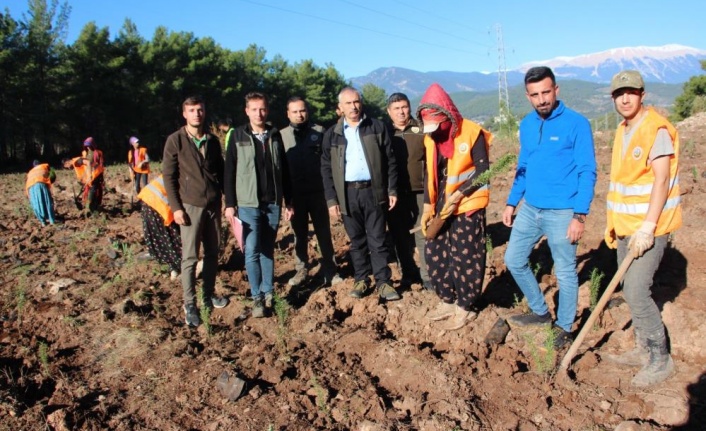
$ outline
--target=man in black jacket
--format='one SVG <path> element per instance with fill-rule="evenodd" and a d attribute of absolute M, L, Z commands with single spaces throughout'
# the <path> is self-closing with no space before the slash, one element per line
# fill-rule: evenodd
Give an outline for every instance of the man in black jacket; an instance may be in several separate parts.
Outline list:
<path fill-rule="evenodd" d="M 343 280 L 337 273 L 334 250 L 331 237 L 330 220 L 323 190 L 320 166 L 320 160 L 323 137 L 322 127 L 309 121 L 307 104 L 301 97 L 293 96 L 287 101 L 287 114 L 290 125 L 281 130 L 281 134 L 288 161 L 293 194 L 293 203 L 294 212 L 291 223 L 295 238 L 296 274 L 287 282 L 293 287 L 302 284 L 307 277 L 308 249 L 308 223 L 311 218 L 322 258 L 320 272 L 323 276 L 325 285 L 335 285 Z"/>
<path fill-rule="evenodd" d="M 182 104 L 183 115 L 187 124 L 168 137 L 164 148 L 162 169 L 169 205 L 174 213 L 174 220 L 180 227 L 182 247 L 181 279 L 183 290 L 184 307 L 186 324 L 196 328 L 200 323 L 199 312 L 196 306 L 195 287 L 195 269 L 198 259 L 198 252 L 202 242 L 204 252 L 202 273 L 205 308 L 223 308 L 229 303 L 227 299 L 213 296 L 218 262 L 221 207 L 221 196 L 223 180 L 223 161 L 220 143 L 217 137 L 205 132 L 205 103 L 200 97 L 188 97 Z"/>
<path fill-rule="evenodd" d="M 398 168 L 398 203 L 389 215 L 388 226 L 394 240 L 396 252 L 402 274 L 401 285 L 406 286 L 416 283 L 422 282 L 424 289 L 433 290 L 427 270 L 425 258 L 425 238 L 420 230 L 415 234 L 410 234 L 410 230 L 420 223 L 424 200 L 424 164 L 425 158 L 424 135 L 419 124 L 411 115 L 410 101 L 404 93 L 393 93 L 387 100 L 387 111 L 390 118 L 389 125 L 393 151 Z M 414 250 L 416 244 L 420 263 L 418 268 L 414 260 Z"/>
<path fill-rule="evenodd" d="M 345 228 L 350 239 L 350 253 L 355 274 L 355 284 L 350 296 L 361 299 L 369 290 L 368 277 L 373 274 L 379 296 L 387 301 L 401 298 L 390 283 L 391 271 L 387 264 L 388 252 L 385 242 L 385 212 L 396 205 L 397 172 L 388 131 L 381 121 L 366 117 L 362 111 L 362 99 L 359 91 L 351 87 L 344 87 L 338 95 L 339 105 L 343 115 L 336 124 L 326 131 L 322 150 L 321 167 L 324 189 L 330 216 L 337 218 L 342 216 Z"/>

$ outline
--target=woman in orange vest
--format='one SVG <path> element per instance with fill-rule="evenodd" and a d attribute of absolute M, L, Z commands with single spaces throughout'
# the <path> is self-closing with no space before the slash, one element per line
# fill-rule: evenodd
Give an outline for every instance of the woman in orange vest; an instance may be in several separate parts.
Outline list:
<path fill-rule="evenodd" d="M 131 177 L 134 183 L 135 193 L 139 194 L 141 189 L 147 185 L 150 171 L 149 162 L 150 160 L 146 148 L 140 145 L 138 137 L 133 136 L 129 138 L 129 143 L 132 147 L 128 152 L 128 163 L 131 173 Z"/>
<path fill-rule="evenodd" d="M 485 273 L 486 256 L 485 239 L 486 216 L 485 212 L 489 199 L 488 185 L 473 185 L 474 180 L 489 168 L 489 147 L 492 135 L 473 122 L 463 118 L 447 93 L 437 84 L 432 84 L 422 98 L 417 113 L 418 119 L 423 123 L 424 143 L 426 150 L 426 179 L 423 215 L 421 219 L 422 229 L 427 239 L 425 253 L 430 280 L 441 301 L 437 308 L 426 316 L 432 321 L 450 319 L 444 330 L 458 330 L 476 317 L 477 313 L 471 309 L 480 296 Z M 433 235 L 427 225 L 434 217 L 443 221 L 441 229 Z"/>
<path fill-rule="evenodd" d="M 81 156 L 70 160 L 65 167 L 73 167 L 79 181 L 83 185 L 82 200 L 84 210 L 95 211 L 101 204 L 104 191 L 104 161 L 102 151 L 98 150 L 95 145 L 92 137 L 88 137 L 83 143 L 84 149 Z"/>
<path fill-rule="evenodd" d="M 35 215 L 43 227 L 47 222 L 53 225 L 55 223 L 53 201 L 50 190 L 51 184 L 55 181 L 56 177 L 55 171 L 47 164 L 42 164 L 38 161 L 34 160 L 32 169 L 28 172 L 25 187 L 25 192 L 29 199 L 32 208 Z"/>
<path fill-rule="evenodd" d="M 611 82 L 611 92 L 616 111 L 624 118 L 618 127 L 614 139 L 609 189 L 607 197 L 607 226 L 605 239 L 609 248 L 617 248 L 617 256 L 620 263 L 630 252 L 635 258 L 622 281 L 624 297 L 631 311 L 636 345 L 633 350 L 618 355 L 604 354 L 604 358 L 623 365 L 642 367 L 631 381 L 632 386 L 645 387 L 662 382 L 674 372 L 675 367 L 669 351 L 664 325 L 659 309 L 652 297 L 651 289 L 655 275 L 669 242 L 669 235 L 682 225 L 678 168 L 679 162 L 679 134 L 671 123 L 652 109 L 642 106 L 645 95 L 643 78 L 638 71 L 626 70 L 615 75 Z"/>
<path fill-rule="evenodd" d="M 143 203 L 141 211 L 144 235 L 150 255 L 163 264 L 169 265 L 171 273 L 171 279 L 174 280 L 179 276 L 181 265 L 182 246 L 179 226 L 174 221 L 173 212 L 169 206 L 162 174 L 140 190 L 138 197 Z"/>

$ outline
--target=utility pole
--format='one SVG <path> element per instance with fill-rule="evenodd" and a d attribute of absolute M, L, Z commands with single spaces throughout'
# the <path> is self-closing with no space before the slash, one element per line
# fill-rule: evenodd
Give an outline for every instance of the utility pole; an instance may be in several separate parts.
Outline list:
<path fill-rule="evenodd" d="M 495 24 L 498 48 L 498 84 L 499 106 L 499 116 L 501 123 L 508 119 L 510 111 L 507 80 L 507 70 L 505 60 L 504 46 L 501 25 L 499 24 Z"/>

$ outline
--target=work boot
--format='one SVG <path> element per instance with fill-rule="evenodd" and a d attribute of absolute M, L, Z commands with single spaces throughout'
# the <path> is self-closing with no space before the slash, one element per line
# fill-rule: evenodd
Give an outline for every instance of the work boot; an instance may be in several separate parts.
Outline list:
<path fill-rule="evenodd" d="M 342 282 L 343 282 L 343 278 L 338 274 L 334 272 L 332 275 L 325 275 L 324 278 L 324 285 L 327 286 L 334 286 Z"/>
<path fill-rule="evenodd" d="M 185 322 L 187 326 L 194 327 L 198 327 L 200 323 L 199 312 L 198 308 L 193 304 L 185 305 L 183 307 L 185 314 Z"/>
<path fill-rule="evenodd" d="M 514 326 L 518 326 L 522 327 L 526 326 L 549 325 L 552 321 L 550 313 L 545 313 L 544 315 L 540 315 L 533 313 L 529 313 L 527 314 L 517 315 L 511 316 L 507 319 L 509 323 L 513 324 Z"/>
<path fill-rule="evenodd" d="M 269 309 L 273 308 L 274 302 L 274 300 L 272 292 L 269 292 L 265 294 L 264 301 L 264 306 Z"/>
<path fill-rule="evenodd" d="M 307 268 L 303 267 L 304 268 L 297 269 L 295 275 L 291 278 L 289 279 L 288 284 L 290 286 L 295 287 L 300 285 L 305 281 L 308 274 Z"/>
<path fill-rule="evenodd" d="M 648 362 L 635 376 L 631 381 L 631 385 L 637 387 L 647 387 L 661 382 L 667 379 L 674 372 L 675 366 L 673 361 L 668 351 L 665 338 L 659 339 L 647 339 L 646 341 L 649 354 Z"/>
<path fill-rule="evenodd" d="M 627 352 L 620 354 L 615 354 L 607 353 L 601 355 L 601 358 L 617 364 L 629 366 L 644 366 L 648 363 L 649 357 L 649 353 L 647 348 L 646 339 L 635 329 L 635 345 L 633 349 Z"/>
<path fill-rule="evenodd" d="M 450 317 L 454 315 L 457 307 L 455 303 L 447 303 L 440 301 L 436 308 L 432 311 L 427 314 L 427 318 L 432 321 L 437 321 L 445 319 Z"/>
<path fill-rule="evenodd" d="M 461 329 L 463 327 L 469 322 L 473 321 L 477 317 L 477 313 L 469 310 L 465 310 L 456 304 L 453 316 L 442 329 L 449 331 Z"/>
<path fill-rule="evenodd" d="M 356 298 L 361 298 L 367 294 L 370 288 L 366 280 L 362 280 L 355 282 L 353 289 L 350 291 L 349 296 Z"/>
<path fill-rule="evenodd" d="M 382 283 L 378 288 L 378 293 L 381 298 L 387 301 L 392 301 L 399 300 L 400 296 L 396 290 L 388 283 Z"/>
<path fill-rule="evenodd" d="M 260 318 L 264 317 L 264 307 L 262 298 L 257 297 L 259 298 L 257 298 L 253 300 L 252 311 L 252 317 L 256 318 Z"/>
<path fill-rule="evenodd" d="M 555 336 L 553 345 L 556 351 L 558 351 L 564 348 L 569 346 L 573 342 L 573 338 L 570 331 L 566 331 L 560 327 L 554 324 L 553 329 Z"/>

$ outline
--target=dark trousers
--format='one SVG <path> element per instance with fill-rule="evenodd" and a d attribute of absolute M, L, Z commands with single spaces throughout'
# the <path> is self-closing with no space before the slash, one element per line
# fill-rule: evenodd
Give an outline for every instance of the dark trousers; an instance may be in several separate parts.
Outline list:
<path fill-rule="evenodd" d="M 296 270 L 306 268 L 308 260 L 308 222 L 310 216 L 322 258 L 321 265 L 322 274 L 333 276 L 336 271 L 336 266 L 330 228 L 330 220 L 327 205 L 323 193 L 297 195 L 293 200 L 294 214 L 291 220 L 291 224 L 295 237 L 295 248 Z"/>
<path fill-rule="evenodd" d="M 485 209 L 480 209 L 469 217 L 464 214 L 450 217 L 446 227 L 442 229 L 437 237 L 431 240 L 427 240 L 426 255 L 430 278 L 437 294 L 443 302 L 450 303 L 456 302 L 459 307 L 465 310 L 470 310 L 481 294 L 486 264 L 486 240 L 485 236 L 486 218 Z"/>
<path fill-rule="evenodd" d="M 402 278 L 406 280 L 420 280 L 420 270 L 414 261 L 415 235 L 409 232 L 415 225 L 420 215 L 420 208 L 418 207 L 417 198 L 419 194 L 411 192 L 403 192 L 398 195 L 398 199 L 396 205 L 388 214 L 388 228 L 392 236 L 398 261 L 402 274 Z M 424 250 L 423 246 L 420 252 L 423 259 Z"/>
<path fill-rule="evenodd" d="M 148 182 L 148 173 L 136 173 L 135 171 L 134 176 L 134 186 L 136 194 L 139 194 L 142 188 L 146 186 Z"/>
<path fill-rule="evenodd" d="M 386 209 L 375 201 L 371 187 L 360 189 L 346 187 L 346 198 L 348 205 L 348 214 L 343 216 L 343 220 L 346 231 L 350 239 L 350 253 L 354 270 L 354 278 L 356 282 L 364 280 L 372 273 L 375 279 L 376 287 L 389 282 L 391 278 L 391 271 L 387 264 L 388 250 L 385 241 L 385 217 Z"/>

